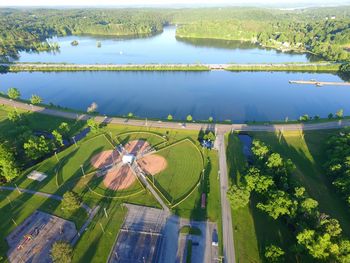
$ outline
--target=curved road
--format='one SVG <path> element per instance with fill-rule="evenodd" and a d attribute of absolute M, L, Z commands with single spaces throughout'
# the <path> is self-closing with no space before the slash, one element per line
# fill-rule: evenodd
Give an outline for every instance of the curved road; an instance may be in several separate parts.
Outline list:
<path fill-rule="evenodd" d="M 94 117 L 96 121 L 101 122 L 126 125 L 135 126 L 144 126 L 171 129 L 178 129 L 180 128 L 192 130 L 209 129 L 214 130 L 217 134 L 217 144 L 219 152 L 220 182 L 223 226 L 223 242 L 225 262 L 234 263 L 235 261 L 235 254 L 233 238 L 232 219 L 231 211 L 229 203 L 226 197 L 226 192 L 228 188 L 228 179 L 226 159 L 226 152 L 224 138 L 224 133 L 232 131 L 263 131 L 267 132 L 282 131 L 318 130 L 327 129 L 335 129 L 350 126 L 350 120 L 343 120 L 326 122 L 322 123 L 304 124 L 253 125 L 241 124 L 211 124 L 189 123 L 162 122 L 160 121 L 149 121 L 130 119 L 109 117 L 105 116 L 94 116 L 86 114 L 80 114 L 52 109 L 48 109 L 40 106 L 35 106 L 21 102 L 14 101 L 4 98 L 0 98 L 0 104 L 53 116 L 62 117 L 71 119 L 84 120 Z"/>

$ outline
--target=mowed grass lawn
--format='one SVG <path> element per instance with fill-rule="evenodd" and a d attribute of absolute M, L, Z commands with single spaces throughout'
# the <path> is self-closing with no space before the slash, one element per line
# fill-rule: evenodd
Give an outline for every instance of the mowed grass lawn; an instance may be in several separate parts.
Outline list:
<path fill-rule="evenodd" d="M 88 173 L 94 170 L 94 169 L 90 163 L 90 159 L 96 154 L 105 150 L 113 149 L 111 145 L 104 135 L 98 135 L 98 136 L 79 142 L 77 147 L 73 145 L 58 154 L 59 163 L 54 155 L 51 157 L 28 170 L 21 177 L 11 184 L 12 185 L 17 184 L 19 187 L 42 191 L 43 192 L 61 194 L 73 187 L 76 180 L 73 179 L 80 179 L 83 175 L 80 165 L 83 165 L 85 173 Z M 48 177 L 41 182 L 30 180 L 27 177 L 31 170 L 36 170 L 48 175 Z"/>
<path fill-rule="evenodd" d="M 15 224 L 19 225 L 37 209 L 63 218 L 69 220 L 73 221 L 78 229 L 82 226 L 87 217 L 85 210 L 81 208 L 74 214 L 68 215 L 63 214 L 61 207 L 61 202 L 59 201 L 29 194 L 24 193 L 20 194 L 16 191 L 0 191 L 0 218 L 1 222 L 0 227 L 0 262 L 6 262 L 6 254 L 8 250 L 8 246 L 5 238 L 16 228 Z"/>
<path fill-rule="evenodd" d="M 157 187 L 163 194 L 167 198 L 169 202 L 174 203 L 188 194 L 198 182 L 203 168 L 203 164 L 201 155 L 197 147 L 187 139 L 176 144 L 160 150 L 156 153 L 162 156 L 167 160 L 167 168 L 155 176 L 155 183 Z"/>

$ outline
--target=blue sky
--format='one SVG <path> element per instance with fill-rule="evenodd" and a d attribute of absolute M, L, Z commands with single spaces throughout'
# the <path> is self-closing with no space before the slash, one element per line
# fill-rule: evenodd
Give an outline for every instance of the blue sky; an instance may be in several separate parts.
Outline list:
<path fill-rule="evenodd" d="M 0 6 L 107 6 L 130 6 L 169 5 L 247 5 L 264 6 L 268 5 L 283 6 L 309 6 L 311 5 L 316 6 L 333 5 L 350 4 L 350 0 L 0 0 Z"/>

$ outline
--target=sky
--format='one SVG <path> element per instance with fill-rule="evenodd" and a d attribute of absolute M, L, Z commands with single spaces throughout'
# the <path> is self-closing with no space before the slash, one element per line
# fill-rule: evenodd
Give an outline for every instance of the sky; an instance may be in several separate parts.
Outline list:
<path fill-rule="evenodd" d="M 350 4 L 350 0 L 0 0 L 0 6 L 48 6 L 52 7 L 61 6 L 92 6 L 90 7 L 99 6 L 122 6 L 126 7 L 139 6 L 200 6 L 213 5 L 217 6 L 224 5 L 243 5 L 266 6 L 301 6 L 299 7 L 308 6 L 328 6 L 335 5 Z"/>

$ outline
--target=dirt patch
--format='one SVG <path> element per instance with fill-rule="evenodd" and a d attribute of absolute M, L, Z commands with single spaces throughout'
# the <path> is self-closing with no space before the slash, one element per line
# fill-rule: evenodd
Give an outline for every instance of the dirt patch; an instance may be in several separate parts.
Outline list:
<path fill-rule="evenodd" d="M 141 154 L 145 152 L 150 149 L 151 149 L 151 146 L 147 141 L 143 140 L 133 140 L 124 145 L 124 147 L 127 153 L 132 154 L 136 156 Z"/>
<path fill-rule="evenodd" d="M 136 180 L 136 176 L 129 166 L 130 165 L 123 165 L 118 167 L 114 167 L 108 171 L 104 178 L 103 182 L 105 186 L 109 189 L 114 190 L 122 190 L 127 188 L 131 186 L 135 181 Z"/>
<path fill-rule="evenodd" d="M 139 160 L 138 161 L 139 166 L 146 172 L 149 174 L 154 175 L 155 175 L 162 171 L 166 169 L 167 165 L 167 162 L 165 158 L 159 155 L 155 154 L 151 154 L 142 158 Z"/>
<path fill-rule="evenodd" d="M 108 151 L 104 151 L 93 156 L 90 161 L 91 165 L 96 168 L 100 169 L 113 164 L 113 162 L 117 162 L 120 161 L 121 158 L 119 154 L 116 150 L 106 150 Z"/>

